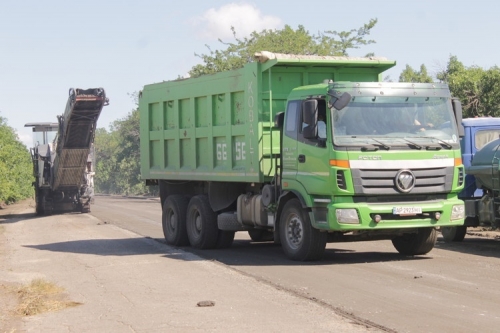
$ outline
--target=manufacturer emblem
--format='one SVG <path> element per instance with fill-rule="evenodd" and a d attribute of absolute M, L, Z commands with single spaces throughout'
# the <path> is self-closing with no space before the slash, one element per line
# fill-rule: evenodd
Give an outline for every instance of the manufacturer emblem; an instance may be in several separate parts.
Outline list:
<path fill-rule="evenodd" d="M 401 192 L 406 193 L 410 192 L 414 187 L 415 185 L 415 177 L 413 173 L 409 170 L 405 169 L 404 170 L 400 170 L 396 175 L 395 180 L 395 185 L 397 189 Z"/>

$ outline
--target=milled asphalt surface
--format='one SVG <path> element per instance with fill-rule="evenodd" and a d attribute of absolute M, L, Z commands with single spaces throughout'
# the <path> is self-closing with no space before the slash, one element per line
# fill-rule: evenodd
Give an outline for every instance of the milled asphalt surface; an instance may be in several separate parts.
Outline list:
<path fill-rule="evenodd" d="M 0 223 L 3 229 L 0 233 L 0 283 L 25 284 L 36 278 L 42 278 L 64 288 L 68 300 L 83 303 L 75 307 L 29 317 L 17 318 L 13 327 L 12 321 L 0 323 L 0 333 L 9 332 L 364 332 L 374 330 L 351 322 L 317 303 L 294 295 L 235 271 L 219 263 L 205 260 L 195 255 L 138 235 L 110 224 L 106 224 L 89 214 L 68 214 L 45 217 L 34 217 L 32 208 Z M 216 305 L 208 307 L 196 306 L 201 301 L 212 301 Z"/>

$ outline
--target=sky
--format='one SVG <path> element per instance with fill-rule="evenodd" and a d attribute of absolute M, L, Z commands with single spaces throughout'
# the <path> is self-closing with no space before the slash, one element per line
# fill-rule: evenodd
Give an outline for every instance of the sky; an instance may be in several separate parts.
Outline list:
<path fill-rule="evenodd" d="M 136 106 L 132 95 L 147 84 L 169 80 L 186 75 L 190 69 L 202 60 L 194 55 L 208 53 L 207 45 L 214 49 L 225 48 L 218 40 L 233 42 L 230 26 L 234 26 L 239 38 L 264 29 L 282 29 L 286 24 L 295 29 L 301 25 L 312 34 L 330 30 L 347 31 L 360 28 L 372 19 L 379 20 L 368 38 L 377 42 L 348 52 L 350 56 L 363 56 L 369 53 L 397 61 L 397 66 L 385 73 L 395 82 L 407 64 L 418 70 L 423 63 L 431 75 L 445 68 L 450 56 L 454 55 L 466 66 L 478 66 L 486 69 L 500 64 L 500 47 L 495 37 L 500 31 L 500 4 L 493 1 L 478 0 L 474 1 L 422 0 L 415 1 L 391 0 L 323 1 L 309 0 L 305 2 L 257 0 L 252 1 L 192 0 L 179 1 L 165 0 L 105 0 L 67 1 L 2 0 L 0 4 L 0 117 L 6 118 L 7 124 L 16 130 L 20 140 L 28 146 L 32 146 L 31 129 L 23 126 L 29 122 L 57 122 L 57 115 L 63 114 L 70 88 L 104 88 L 111 104 L 103 109 L 97 125 L 107 129 L 116 120 L 125 118 Z"/>

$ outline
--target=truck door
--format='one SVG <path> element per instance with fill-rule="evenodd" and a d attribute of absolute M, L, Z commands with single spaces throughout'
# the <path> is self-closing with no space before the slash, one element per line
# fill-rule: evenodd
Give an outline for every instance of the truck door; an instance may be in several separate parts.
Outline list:
<path fill-rule="evenodd" d="M 299 113 L 300 121 L 297 149 L 297 159 L 298 163 L 297 170 L 297 179 L 304 187 L 309 194 L 327 194 L 329 191 L 329 154 L 326 143 L 327 141 L 327 136 L 331 135 L 327 125 L 329 123 L 327 120 L 328 116 L 326 110 L 326 104 L 325 100 L 317 99 L 317 131 L 315 139 L 308 139 L 304 138 L 302 130 L 307 126 L 303 121 L 302 117 L 302 112 Z"/>
<path fill-rule="evenodd" d="M 301 105 L 302 101 L 289 101 L 285 115 L 285 119 L 283 141 L 282 149 L 283 149 L 282 155 L 283 165 L 282 164 L 283 172 L 283 179 L 295 180 L 297 175 L 298 156 L 297 151 L 297 141 L 299 129 L 299 118 L 301 111 Z"/>

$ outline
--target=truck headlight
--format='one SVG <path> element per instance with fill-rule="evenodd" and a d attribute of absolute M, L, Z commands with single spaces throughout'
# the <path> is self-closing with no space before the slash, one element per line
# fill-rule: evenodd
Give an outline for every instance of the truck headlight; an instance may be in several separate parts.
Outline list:
<path fill-rule="evenodd" d="M 455 205 L 452 207 L 451 220 L 454 220 L 461 219 L 465 218 L 465 210 L 464 205 Z"/>
<path fill-rule="evenodd" d="M 359 218 L 356 209 L 336 209 L 336 216 L 338 223 L 355 224 L 359 224 Z"/>

